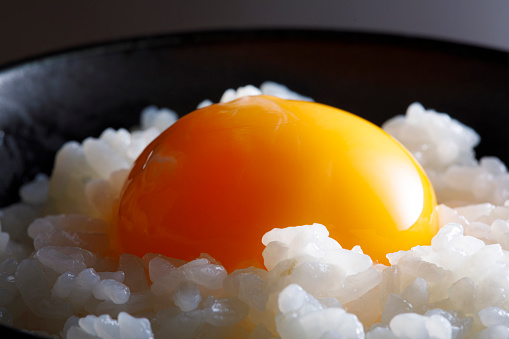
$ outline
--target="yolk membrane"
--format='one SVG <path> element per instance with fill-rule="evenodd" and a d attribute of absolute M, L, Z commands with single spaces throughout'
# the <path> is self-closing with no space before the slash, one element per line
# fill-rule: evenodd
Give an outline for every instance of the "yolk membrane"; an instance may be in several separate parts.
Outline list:
<path fill-rule="evenodd" d="M 331 236 L 347 250 L 358 244 L 375 261 L 387 264 L 386 254 L 418 245 L 428 245 L 437 231 L 436 204 L 434 192 L 424 172 L 410 154 L 396 141 L 379 128 L 361 118 L 341 110 L 317 103 L 285 100 L 268 96 L 244 97 L 229 103 L 211 105 L 184 116 L 152 142 L 137 159 L 124 187 L 119 207 L 116 235 L 120 251 L 141 256 L 147 253 L 156 253 L 191 261 L 206 252 L 230 270 L 252 266 L 263 267 L 262 251 L 264 247 L 261 241 L 263 234 L 274 228 L 320 223 L 327 227 Z"/>

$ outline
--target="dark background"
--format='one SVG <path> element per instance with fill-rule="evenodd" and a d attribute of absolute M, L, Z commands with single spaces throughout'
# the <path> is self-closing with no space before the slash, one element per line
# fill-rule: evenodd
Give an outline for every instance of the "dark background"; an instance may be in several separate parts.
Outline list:
<path fill-rule="evenodd" d="M 167 33 L 238 28 L 309 28 L 393 33 L 414 36 L 421 36 L 490 47 L 509 51 L 509 0 L 433 0 L 421 1 L 399 0 L 258 0 L 254 1 L 228 0 L 48 0 L 31 1 L 19 0 L 0 0 L 0 64 L 5 64 L 25 58 L 86 44 L 126 38 Z"/>

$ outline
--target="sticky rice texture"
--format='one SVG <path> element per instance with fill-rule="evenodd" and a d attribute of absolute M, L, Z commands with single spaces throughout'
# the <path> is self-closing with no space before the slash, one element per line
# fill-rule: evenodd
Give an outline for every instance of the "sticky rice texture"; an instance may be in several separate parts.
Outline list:
<path fill-rule="evenodd" d="M 267 270 L 249 268 L 227 273 L 223 267 L 205 253 L 191 263 L 150 253 L 141 258 L 124 253 L 118 260 L 105 256 L 113 210 L 130 167 L 145 146 L 178 119 L 172 110 L 149 107 L 142 112 L 141 127 L 133 131 L 106 129 L 99 138 L 88 138 L 81 143 L 69 142 L 57 153 L 54 171 L 50 180 L 42 174 L 20 189 L 21 202 L 3 209 L 0 213 L 2 231 L 0 235 L 0 322 L 37 333 L 68 338 L 274 338 L 500 338 L 509 336 L 509 205 L 509 176 L 503 163 L 493 156 L 476 161 L 473 149 L 480 137 L 470 128 L 444 114 L 428 110 L 416 103 L 409 106 L 407 114 L 390 120 L 382 126 L 408 148 L 420 162 L 432 181 L 437 193 L 440 230 L 429 246 L 420 246 L 388 255 L 391 267 L 375 264 L 360 248 L 346 249 L 328 236 L 327 228 L 318 224 L 271 230 L 261 239 L 266 247 L 263 254 Z M 291 99 L 309 100 L 278 84 L 267 82 L 259 88 L 251 86 L 226 91 L 220 102 L 227 102 L 245 95 L 269 94 Z M 203 107 L 213 102 L 206 100 L 198 105 Z"/>

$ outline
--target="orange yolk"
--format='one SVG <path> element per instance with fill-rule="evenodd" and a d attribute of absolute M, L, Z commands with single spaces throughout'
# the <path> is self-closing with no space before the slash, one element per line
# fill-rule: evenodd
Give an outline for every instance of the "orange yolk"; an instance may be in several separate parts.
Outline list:
<path fill-rule="evenodd" d="M 267 96 L 244 97 L 227 104 L 217 104 L 197 110 L 181 118 L 148 146 L 136 161 L 124 187 L 119 207 L 117 234 L 120 251 L 141 256 L 150 252 L 191 261 L 205 252 L 217 259 L 229 270 L 251 266 L 263 267 L 261 237 L 271 229 L 317 223 L 324 224 L 335 239 L 347 250 L 358 244 L 374 260 L 387 264 L 386 254 L 418 245 L 428 245 L 437 230 L 435 194 L 422 169 L 402 146 L 378 127 L 352 114 L 322 104 L 285 100 Z"/>

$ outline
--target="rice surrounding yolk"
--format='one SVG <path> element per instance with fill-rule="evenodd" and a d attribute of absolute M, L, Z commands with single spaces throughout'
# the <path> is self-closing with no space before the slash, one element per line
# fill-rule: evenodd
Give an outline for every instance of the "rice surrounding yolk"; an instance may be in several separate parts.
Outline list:
<path fill-rule="evenodd" d="M 375 125 L 347 112 L 321 104 L 286 100 L 268 96 L 254 96 L 239 99 L 229 103 L 212 105 L 195 111 L 181 118 L 150 144 L 136 161 L 124 186 L 119 206 L 116 235 L 120 251 L 141 256 L 151 252 L 191 261 L 204 252 L 217 259 L 229 270 L 251 266 L 263 267 L 261 237 L 271 229 L 317 223 L 325 225 L 334 239 L 344 248 L 350 249 L 357 244 L 374 260 L 387 264 L 386 254 L 420 245 L 429 245 L 437 230 L 435 193 L 428 179 L 413 157 L 395 140 Z"/>

